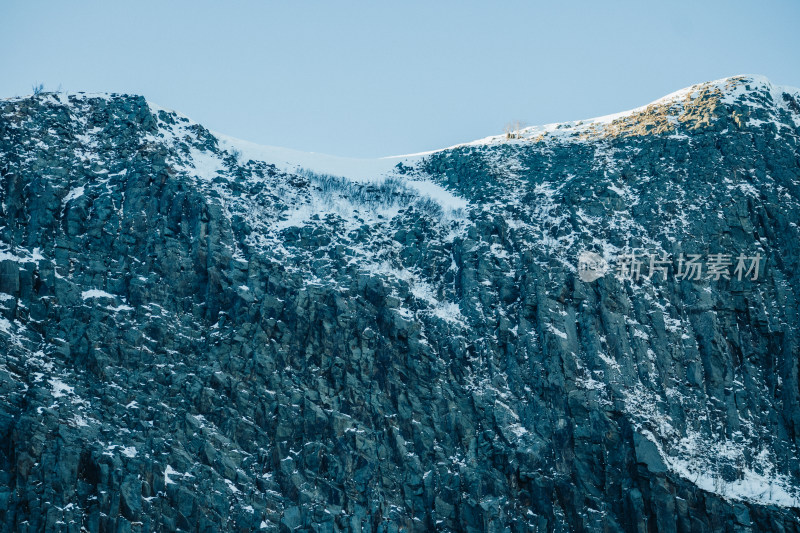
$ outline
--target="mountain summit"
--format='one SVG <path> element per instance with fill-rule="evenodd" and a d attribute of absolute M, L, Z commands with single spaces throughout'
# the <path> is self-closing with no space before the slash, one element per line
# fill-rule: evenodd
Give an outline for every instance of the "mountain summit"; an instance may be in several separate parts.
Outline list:
<path fill-rule="evenodd" d="M 800 90 L 777 87 L 762 77 L 740 76 L 690 87 L 633 111 L 589 120 L 524 129 L 514 140 L 499 136 L 424 154 L 359 161 L 261 146 L 212 133 L 190 119 L 131 95 L 44 94 L 0 101 L 0 529 L 6 531 L 490 531 L 800 531 L 800 333 Z"/>

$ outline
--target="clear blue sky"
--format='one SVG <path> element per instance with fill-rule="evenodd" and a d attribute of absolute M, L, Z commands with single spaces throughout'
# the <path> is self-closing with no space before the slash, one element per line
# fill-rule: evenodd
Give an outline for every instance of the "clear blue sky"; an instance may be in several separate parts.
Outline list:
<path fill-rule="evenodd" d="M 138 93 L 159 104 L 183 112 L 214 130 L 259 143 L 348 156 L 371 157 L 435 149 L 501 132 L 504 124 L 516 118 L 530 125 L 593 117 L 639 106 L 692 83 L 743 73 L 764 74 L 777 84 L 800 86 L 800 2 L 795 0 L 729 1 L 692 1 L 402 2 L 219 2 L 189 1 L 83 2 L 2 0 L 0 14 L 0 96 L 26 95 L 37 81 L 52 89 Z"/>

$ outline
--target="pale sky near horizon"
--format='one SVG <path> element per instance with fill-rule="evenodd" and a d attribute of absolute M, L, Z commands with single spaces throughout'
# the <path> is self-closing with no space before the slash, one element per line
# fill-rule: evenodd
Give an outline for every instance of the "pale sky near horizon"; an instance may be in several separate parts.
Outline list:
<path fill-rule="evenodd" d="M 530 125 L 595 117 L 637 107 L 691 84 L 738 74 L 765 74 L 774 84 L 800 86 L 800 2 L 792 0 L 644 2 L 640 1 L 488 2 L 267 2 L 245 1 L 222 3 L 203 1 L 74 2 L 1 0 L 0 15 L 0 97 L 28 95 L 34 83 L 70 91 L 137 93 L 160 105 L 184 113 L 213 130 L 253 142 L 352 157 L 373 157 L 426 151 L 501 133 L 505 123 L 517 119 Z"/>

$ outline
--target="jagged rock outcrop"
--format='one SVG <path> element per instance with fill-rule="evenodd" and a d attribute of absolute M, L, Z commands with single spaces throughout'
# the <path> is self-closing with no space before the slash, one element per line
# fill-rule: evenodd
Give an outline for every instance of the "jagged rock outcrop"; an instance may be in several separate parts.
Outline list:
<path fill-rule="evenodd" d="M 754 77 L 738 77 L 696 86 L 619 117 L 526 129 L 518 139 L 493 138 L 424 155 L 360 162 L 261 148 L 213 134 L 191 120 L 131 95 L 46 94 L 0 102 L 0 529 L 4 531 L 800 531 L 798 290 L 800 286 L 800 94 Z M 730 254 L 727 276 L 678 277 L 679 257 Z M 577 263 L 588 250 L 609 263 L 609 271 L 594 281 L 583 281 Z M 642 277 L 617 276 L 626 254 L 642 259 Z M 760 257 L 758 278 L 735 272 L 738 257 Z M 649 276 L 647 257 L 667 258 L 666 271 Z"/>

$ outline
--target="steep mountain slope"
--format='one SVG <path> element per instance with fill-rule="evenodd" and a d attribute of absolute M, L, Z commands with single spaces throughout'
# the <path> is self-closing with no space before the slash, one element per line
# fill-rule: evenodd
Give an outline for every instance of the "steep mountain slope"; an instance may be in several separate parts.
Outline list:
<path fill-rule="evenodd" d="M 800 284 L 800 93 L 757 77 L 736 77 L 691 87 L 640 109 L 601 119 L 526 129 L 518 139 L 492 138 L 427 154 L 371 161 L 350 160 L 261 147 L 215 134 L 190 120 L 130 95 L 48 94 L 0 102 L 0 518 L 4 531 L 679 531 L 800 531 L 798 288 Z M 592 281 L 583 281 L 578 260 L 588 250 L 610 265 Z M 704 258 L 702 276 L 678 276 L 694 255 Z M 641 276 L 622 276 L 627 254 L 642 262 Z M 729 254 L 726 275 L 713 276 L 713 254 Z M 738 258 L 759 258 L 759 271 L 737 272 Z M 666 258 L 665 271 L 648 277 L 649 257 Z"/>

